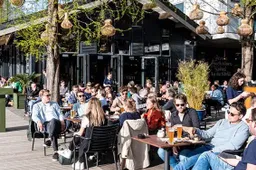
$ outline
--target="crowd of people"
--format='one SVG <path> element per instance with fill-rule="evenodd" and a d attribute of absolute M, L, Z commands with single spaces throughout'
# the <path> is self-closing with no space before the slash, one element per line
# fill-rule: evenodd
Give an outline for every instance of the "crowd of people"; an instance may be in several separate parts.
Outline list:
<path fill-rule="evenodd" d="M 125 86 L 120 87 L 116 93 L 113 90 L 112 74 L 110 72 L 102 84 L 88 82 L 84 84 L 73 85 L 70 92 L 64 80 L 60 80 L 60 98 L 59 102 L 54 102 L 50 100 L 51 93 L 45 89 L 41 90 L 37 87 L 36 83 L 32 83 L 26 92 L 27 96 L 25 112 L 37 124 L 39 131 L 49 133 L 49 138 L 45 143 L 46 147 L 52 146 L 54 151 L 52 159 L 56 161 L 60 155 L 70 159 L 74 148 L 74 144 L 82 144 L 85 142 L 80 138 L 74 138 L 70 144 L 68 149 L 63 150 L 59 150 L 58 145 L 58 138 L 61 133 L 68 133 L 74 131 L 71 127 L 72 122 L 66 119 L 70 117 L 71 111 L 75 111 L 77 118 L 81 119 L 81 123 L 78 131 L 73 134 L 80 136 L 88 136 L 93 126 L 103 126 L 119 122 L 120 130 L 126 120 L 136 120 L 141 119 L 145 120 L 149 134 L 156 134 L 159 129 L 166 127 L 167 123 L 174 127 L 181 124 L 183 127 L 183 137 L 190 137 L 196 135 L 209 142 L 205 145 L 193 148 L 189 147 L 173 147 L 169 153 L 171 166 L 174 170 L 201 169 L 218 169 L 232 169 L 241 170 L 245 167 L 249 170 L 256 167 L 255 153 L 250 150 L 255 148 L 255 138 L 252 139 L 244 153 L 243 157 L 235 156 L 232 160 L 221 157 L 221 153 L 226 150 L 236 150 L 241 148 L 247 140 L 250 133 L 255 136 L 256 118 L 256 101 L 255 94 L 243 91 L 243 87 L 245 83 L 245 74 L 238 72 L 231 77 L 230 82 L 224 81 L 222 86 L 217 80 L 212 84 L 209 83 L 209 90 L 206 94 L 204 102 L 207 115 L 211 117 L 211 106 L 218 106 L 222 107 L 225 103 L 231 107 L 226 112 L 226 119 L 219 120 L 212 128 L 205 130 L 200 130 L 200 120 L 195 109 L 189 107 L 182 83 L 176 81 L 172 83 L 168 81 L 161 85 L 158 92 L 154 87 L 152 81 L 148 79 L 144 87 L 131 81 Z M 79 151 L 78 161 L 74 163 L 75 169 L 84 169 L 83 153 L 87 146 L 85 143 Z M 252 96 L 252 106 L 247 111 L 243 103 L 246 98 Z M 163 149 L 158 149 L 158 155 L 164 161 L 164 153 Z M 117 115 L 119 120 L 114 120 L 110 119 L 110 115 Z M 70 110 L 62 110 L 61 107 L 70 107 Z M 2 77 L 0 85 L 6 80 Z"/>

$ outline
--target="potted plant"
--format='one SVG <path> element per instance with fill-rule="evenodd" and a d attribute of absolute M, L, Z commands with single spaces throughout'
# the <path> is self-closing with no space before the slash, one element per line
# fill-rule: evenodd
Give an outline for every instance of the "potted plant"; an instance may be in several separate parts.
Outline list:
<path fill-rule="evenodd" d="M 204 113 L 203 104 L 204 97 L 205 95 L 205 91 L 209 90 L 208 80 L 209 74 L 209 67 L 208 63 L 201 61 L 189 60 L 191 61 L 180 61 L 179 65 L 178 70 L 177 78 L 183 83 L 184 89 L 184 93 L 186 94 L 189 106 L 190 107 L 196 109 L 198 113 L 199 117 L 200 121 L 201 120 Z"/>
<path fill-rule="evenodd" d="M 24 109 L 25 102 L 24 102 L 26 98 L 25 97 L 26 88 L 29 87 L 30 83 L 36 78 L 41 76 L 41 74 L 37 74 L 33 72 L 32 74 L 26 74 L 28 73 L 14 75 L 14 76 L 9 79 L 9 80 L 10 83 L 21 84 L 19 85 L 23 88 L 22 89 L 21 93 L 13 93 L 13 97 L 14 107 L 18 109 Z"/>

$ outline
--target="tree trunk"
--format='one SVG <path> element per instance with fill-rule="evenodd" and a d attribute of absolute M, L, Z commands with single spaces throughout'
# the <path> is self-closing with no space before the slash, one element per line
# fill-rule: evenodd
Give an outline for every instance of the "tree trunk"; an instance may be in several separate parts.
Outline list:
<path fill-rule="evenodd" d="M 249 81 L 252 79 L 253 64 L 254 56 L 254 44 L 253 46 L 254 33 L 252 36 L 248 37 L 247 37 L 246 41 L 244 38 L 242 41 L 242 65 L 241 70 L 242 68 L 243 72 L 246 76 L 246 80 Z"/>
<path fill-rule="evenodd" d="M 58 0 L 48 0 L 48 22 L 49 28 L 48 26 L 49 33 L 48 31 L 49 39 L 47 49 L 47 63 L 46 67 L 47 81 L 47 89 L 51 91 L 50 92 L 52 95 L 51 99 L 54 101 L 58 102 L 59 94 L 59 80 L 60 60 L 59 56 L 58 39 L 58 14 L 57 16 L 58 10 Z"/>
<path fill-rule="evenodd" d="M 253 30 L 253 34 L 247 37 L 242 37 L 242 42 L 241 40 L 242 46 L 242 63 L 241 68 L 246 76 L 246 80 L 249 81 L 252 79 L 253 64 L 254 56 L 254 32 Z M 249 23 L 253 28 L 254 22 L 254 17 L 250 18 L 251 15 L 255 8 L 256 7 L 249 6 L 245 8 L 245 17 L 249 19 Z"/>

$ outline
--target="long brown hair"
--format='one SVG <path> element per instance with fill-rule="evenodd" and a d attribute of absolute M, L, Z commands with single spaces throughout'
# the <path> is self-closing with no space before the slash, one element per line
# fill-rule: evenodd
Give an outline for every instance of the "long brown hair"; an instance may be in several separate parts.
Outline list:
<path fill-rule="evenodd" d="M 128 109 L 124 111 L 128 112 L 133 112 L 131 113 L 137 112 L 136 107 L 135 101 L 132 99 L 128 99 L 128 100 L 124 102 L 125 109 Z"/>
<path fill-rule="evenodd" d="M 156 110 L 160 111 L 160 107 L 156 97 L 152 95 L 149 95 L 147 100 L 148 100 L 153 103 L 154 107 L 153 105 L 153 109 L 157 109 Z"/>
<path fill-rule="evenodd" d="M 246 78 L 245 74 L 244 74 L 241 72 L 236 72 L 230 79 L 228 85 L 229 86 L 236 90 L 241 89 L 243 88 L 240 86 L 239 87 L 238 80 L 242 78 Z"/>
<path fill-rule="evenodd" d="M 88 104 L 88 108 L 89 112 L 88 114 L 89 122 L 91 126 L 101 126 L 105 121 L 105 117 L 103 109 L 102 109 L 100 101 L 95 97 L 93 97 L 89 100 Z"/>

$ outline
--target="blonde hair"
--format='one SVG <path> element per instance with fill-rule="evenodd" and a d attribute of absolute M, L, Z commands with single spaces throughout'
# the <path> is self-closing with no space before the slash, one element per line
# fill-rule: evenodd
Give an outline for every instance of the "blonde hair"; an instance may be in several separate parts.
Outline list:
<path fill-rule="evenodd" d="M 87 116 L 88 116 L 89 120 L 90 126 L 102 126 L 100 125 L 104 124 L 105 120 L 104 112 L 101 106 L 101 104 L 99 100 L 95 97 L 93 97 L 89 100 L 88 104 L 88 108 L 89 112 Z"/>
<path fill-rule="evenodd" d="M 161 110 L 158 102 L 156 97 L 153 95 L 148 96 L 148 97 L 147 101 L 148 99 L 152 104 L 153 102 L 154 107 L 153 105 L 153 109 L 159 110 L 160 111 Z"/>
<path fill-rule="evenodd" d="M 136 105 L 134 100 L 132 99 L 128 99 L 128 100 L 124 102 L 125 109 L 126 108 L 128 109 L 125 111 L 132 112 L 136 112 L 137 110 L 136 109 Z"/>

